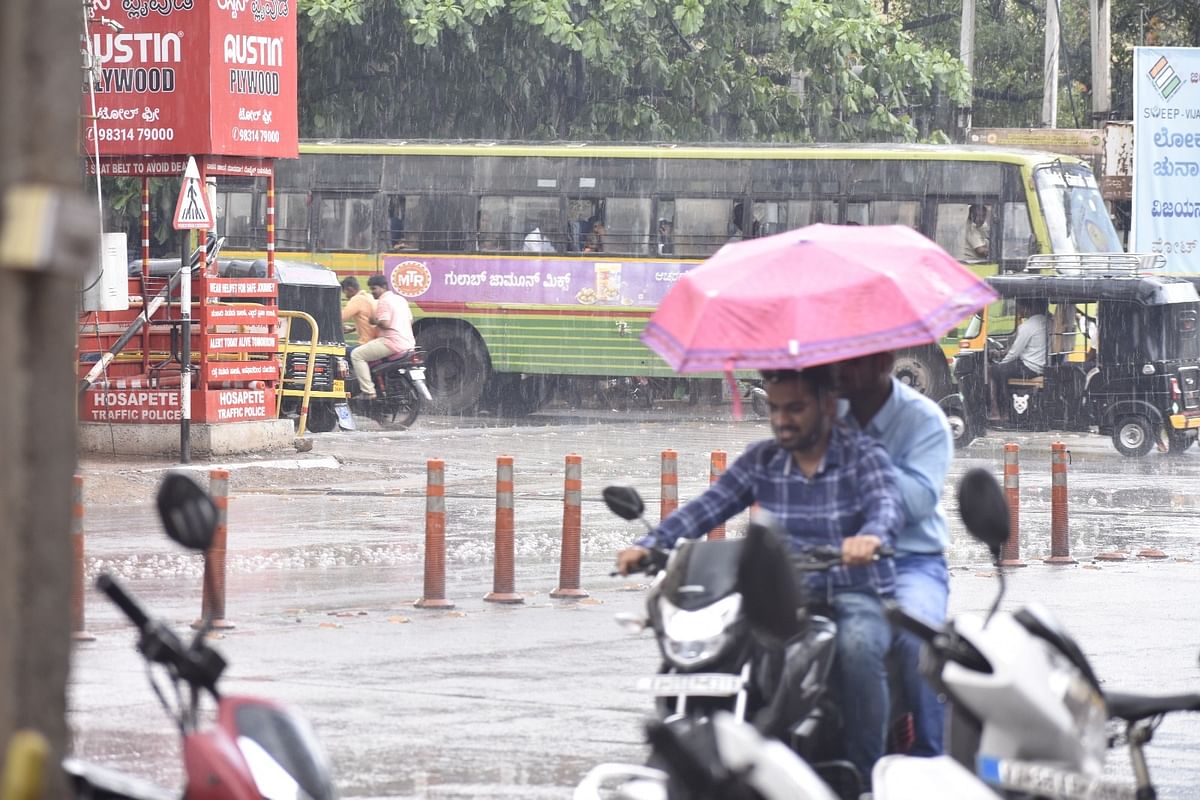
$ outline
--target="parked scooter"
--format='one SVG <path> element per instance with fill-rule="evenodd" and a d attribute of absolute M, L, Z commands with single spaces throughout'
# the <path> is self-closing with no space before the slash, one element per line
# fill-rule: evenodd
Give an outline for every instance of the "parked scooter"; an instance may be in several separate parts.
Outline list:
<path fill-rule="evenodd" d="M 153 690 L 181 733 L 187 786 L 185 796 L 191 800 L 259 800 L 263 798 L 305 798 L 309 800 L 332 800 L 334 794 L 329 763 L 307 722 L 296 713 L 268 700 L 246 696 L 225 696 L 217 688 L 226 663 L 223 657 L 208 645 L 209 619 L 186 646 L 165 622 L 151 618 L 114 577 L 106 573 L 100 575 L 96 585 L 120 608 L 139 631 L 138 649 L 146 661 Z M 156 497 L 161 521 L 171 538 L 191 550 L 206 551 L 211 544 L 218 515 L 212 498 L 189 477 L 174 472 L 165 478 Z M 64 764 L 76 798 L 91 800 L 177 798 L 179 794 L 159 789 L 145 782 L 69 758 Z M 215 725 L 202 727 L 200 704 L 205 693 L 217 701 Z M 165 691 L 155 676 L 155 664 L 166 677 L 171 689 Z M 186 696 L 180 690 L 181 682 L 187 690 Z"/>
<path fill-rule="evenodd" d="M 433 401 L 425 380 L 424 351 L 419 347 L 405 352 L 369 362 L 370 371 L 375 389 L 375 399 L 369 399 L 362 396 L 354 370 L 347 378 L 347 390 L 351 393 L 350 404 L 354 414 L 364 414 L 381 425 L 394 424 L 407 428 L 414 424 L 420 412 L 423 401 Z"/>
<path fill-rule="evenodd" d="M 889 620 L 928 643 L 927 677 L 951 699 L 952 711 L 946 739 L 949 755 L 1007 797 L 1126 800 L 1151 800 L 1155 795 L 1143 749 L 1165 714 L 1180 710 L 1200 711 L 1200 693 L 1161 697 L 1104 691 L 1078 644 L 1044 609 L 1034 605 L 1011 613 L 997 612 L 1005 590 L 1003 571 L 996 571 L 1001 588 L 986 618 L 963 615 L 935 628 L 892 605 L 887 608 Z M 989 547 L 996 561 L 1009 534 L 1009 514 L 1003 492 L 988 471 L 978 469 L 967 472 L 959 486 L 960 513 L 969 530 Z M 1110 741 L 1105 724 L 1111 719 L 1124 722 L 1136 785 L 1103 777 L 1103 763 Z M 886 757 L 874 769 L 877 793 L 881 771 L 887 771 L 894 760 Z"/>
<path fill-rule="evenodd" d="M 719 711 L 729 712 L 735 722 L 750 722 L 760 734 L 786 743 L 843 797 L 858 798 L 862 782 L 855 767 L 842 757 L 840 712 L 829 696 L 830 675 L 835 652 L 836 623 L 819 608 L 803 602 L 792 571 L 822 571 L 842 562 L 838 548 L 816 547 L 800 555 L 790 554 L 763 518 L 753 513 L 746 538 L 711 541 L 682 541 L 671 551 L 652 550 L 640 571 L 655 578 L 646 597 L 646 616 L 619 615 L 618 621 L 632 631 L 653 630 L 664 660 L 659 674 L 639 681 L 639 688 L 654 694 L 661 719 L 707 719 Z M 633 488 L 609 486 L 603 492 L 607 506 L 623 519 L 645 521 L 643 500 Z"/>

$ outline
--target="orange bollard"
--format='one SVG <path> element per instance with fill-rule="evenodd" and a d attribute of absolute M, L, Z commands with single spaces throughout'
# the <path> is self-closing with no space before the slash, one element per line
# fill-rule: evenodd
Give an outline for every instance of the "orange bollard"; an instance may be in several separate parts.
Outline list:
<path fill-rule="evenodd" d="M 523 603 L 523 597 L 515 592 L 514 561 L 514 505 L 513 456 L 497 456 L 496 509 L 495 534 L 494 570 L 493 590 L 484 597 L 484 601 L 513 604 Z"/>
<path fill-rule="evenodd" d="M 83 497 L 83 476 L 75 475 L 73 479 L 73 496 L 71 534 L 73 554 L 71 595 L 70 600 L 72 638 L 76 641 L 94 641 L 96 637 L 85 630 L 85 597 L 84 593 L 85 573 L 85 560 L 83 518 L 84 514 Z"/>
<path fill-rule="evenodd" d="M 1068 517 L 1067 473 L 1069 454 L 1064 443 L 1054 442 L 1051 449 L 1052 491 L 1051 496 L 1051 555 L 1045 562 L 1053 564 L 1074 564 L 1078 562 L 1070 556 L 1070 547 Z"/>
<path fill-rule="evenodd" d="M 661 452 L 661 487 L 660 522 L 676 510 L 678 506 L 678 475 L 677 452 L 669 449 Z"/>
<path fill-rule="evenodd" d="M 212 544 L 205 555 L 201 619 L 194 622 L 192 627 L 199 629 L 207 618 L 213 629 L 231 629 L 236 627 L 225 619 L 226 610 L 227 524 L 229 470 L 212 469 L 209 475 L 210 481 L 209 490 L 217 510 L 217 520 Z"/>
<path fill-rule="evenodd" d="M 1027 565 L 1020 559 L 1019 512 L 1020 497 L 1019 486 L 1019 446 L 1014 443 L 1006 443 L 1004 447 L 1004 488 L 1009 507 L 1010 525 L 1010 537 L 1002 549 L 1000 567 L 1022 567 Z"/>
<path fill-rule="evenodd" d="M 446 609 L 454 607 L 454 603 L 445 598 L 445 529 L 444 460 L 431 458 L 427 463 L 427 496 L 425 549 L 424 596 L 413 605 L 418 608 Z"/>
<path fill-rule="evenodd" d="M 588 597 L 588 593 L 580 588 L 581 539 L 582 459 L 580 455 L 570 454 L 566 456 L 565 467 L 564 498 L 559 587 L 549 594 L 553 599 L 576 599 Z"/>
<path fill-rule="evenodd" d="M 716 450 L 710 454 L 710 486 L 715 483 L 725 472 L 727 460 L 727 455 L 726 451 Z M 721 540 L 726 538 L 725 524 L 721 524 L 708 533 L 707 539 L 711 541 L 716 540 Z"/>

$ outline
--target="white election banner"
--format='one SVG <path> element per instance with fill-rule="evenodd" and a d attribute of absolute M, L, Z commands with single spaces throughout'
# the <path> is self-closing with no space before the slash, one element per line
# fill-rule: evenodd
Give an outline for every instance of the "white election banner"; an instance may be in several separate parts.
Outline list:
<path fill-rule="evenodd" d="M 1168 272 L 1200 274 L 1200 48 L 1156 47 L 1136 47 L 1134 55 L 1134 168 L 1133 172 L 1131 248 L 1134 252 L 1163 254 Z"/>

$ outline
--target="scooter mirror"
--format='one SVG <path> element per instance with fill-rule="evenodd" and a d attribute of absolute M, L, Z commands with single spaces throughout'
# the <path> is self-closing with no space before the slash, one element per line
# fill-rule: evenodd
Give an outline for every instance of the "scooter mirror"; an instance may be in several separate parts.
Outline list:
<path fill-rule="evenodd" d="M 169 537 L 186 548 L 204 552 L 211 546 L 217 522 L 217 509 L 210 495 L 190 477 L 182 473 L 175 472 L 165 475 L 157 494 L 157 504 L 161 521 Z"/>
<path fill-rule="evenodd" d="M 632 521 L 642 517 L 645 509 L 644 502 L 636 489 L 626 486 L 608 486 L 603 489 L 602 496 L 607 506 L 614 514 L 628 521 Z"/>
<path fill-rule="evenodd" d="M 986 545 L 995 559 L 999 559 L 1002 548 L 1010 536 L 1010 521 L 1008 504 L 1000 486 L 990 472 L 981 468 L 975 468 L 968 471 L 961 479 L 958 490 L 958 499 L 960 515 L 965 525 L 972 536 Z"/>

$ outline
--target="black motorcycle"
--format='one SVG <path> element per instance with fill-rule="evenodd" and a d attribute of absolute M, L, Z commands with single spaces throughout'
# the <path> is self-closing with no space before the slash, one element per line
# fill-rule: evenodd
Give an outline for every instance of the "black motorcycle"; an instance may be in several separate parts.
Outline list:
<path fill-rule="evenodd" d="M 423 401 L 433 400 L 425 382 L 424 352 L 420 347 L 402 353 L 394 354 L 383 359 L 368 362 L 375 389 L 374 399 L 362 395 L 353 369 L 347 379 L 347 390 L 351 393 L 350 404 L 353 413 L 364 415 L 382 425 L 398 425 L 407 429 L 414 424 L 420 412 Z"/>
<path fill-rule="evenodd" d="M 682 541 L 673 551 L 651 550 L 639 571 L 655 577 L 646 597 L 646 616 L 621 615 L 618 622 L 633 630 L 653 629 L 663 658 L 659 674 L 639 681 L 638 687 L 655 696 L 659 717 L 671 725 L 674 720 L 685 739 L 694 721 L 708 718 L 718 711 L 731 712 L 737 721 L 748 721 L 763 735 L 781 740 L 799 754 L 840 797 L 858 798 L 862 782 L 855 767 L 842 756 L 841 712 L 829 695 L 837 626 L 827 610 L 805 600 L 793 573 L 826 570 L 842 561 L 841 549 L 815 546 L 799 554 L 790 553 L 768 523 L 753 517 L 744 539 Z M 607 506 L 621 518 L 644 521 L 644 503 L 634 488 L 609 486 L 603 492 Z"/>

